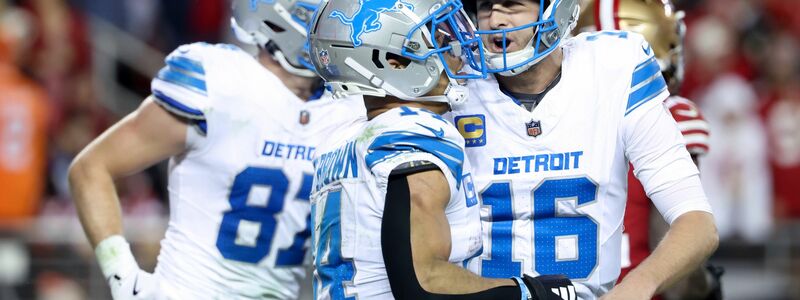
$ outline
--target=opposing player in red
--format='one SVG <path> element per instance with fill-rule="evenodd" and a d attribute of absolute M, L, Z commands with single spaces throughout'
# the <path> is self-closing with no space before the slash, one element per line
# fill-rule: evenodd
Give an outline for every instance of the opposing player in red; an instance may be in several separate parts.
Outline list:
<path fill-rule="evenodd" d="M 709 137 L 708 123 L 692 101 L 677 95 L 682 82 L 684 66 L 682 45 L 686 27 L 683 22 L 683 12 L 675 10 L 669 0 L 590 0 L 582 10 L 577 31 L 622 30 L 636 32 L 643 35 L 653 49 L 664 77 L 667 81 L 671 95 L 664 103 L 676 122 L 685 140 L 687 149 L 691 155 L 694 162 L 698 165 L 698 158 L 709 151 L 708 141 Z M 668 227 L 653 207 L 641 184 L 635 177 L 632 166 L 628 174 L 628 200 L 624 220 L 622 255 L 622 268 L 618 283 L 633 269 L 649 256 L 653 247 L 661 238 Z M 698 269 L 663 295 L 668 298 L 685 299 L 716 299 L 721 297 L 718 278 L 720 274 L 719 270 L 711 266 Z"/>

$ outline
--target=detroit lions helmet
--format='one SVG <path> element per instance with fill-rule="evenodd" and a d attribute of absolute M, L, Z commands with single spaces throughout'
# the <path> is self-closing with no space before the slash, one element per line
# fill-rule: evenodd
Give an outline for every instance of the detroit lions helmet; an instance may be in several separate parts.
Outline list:
<path fill-rule="evenodd" d="M 616 30 L 623 30 L 635 32 L 643 35 L 652 48 L 663 73 L 669 84 L 670 93 L 676 93 L 683 79 L 684 67 L 683 41 L 686 29 L 683 19 L 684 13 L 680 11 L 676 11 L 669 0 L 590 0 L 582 12 L 576 30 L 581 31 Z"/>
<path fill-rule="evenodd" d="M 462 9 L 460 1 L 448 0 L 335 0 L 322 3 L 309 32 L 311 61 L 320 75 L 332 89 L 335 96 L 358 94 L 382 97 L 388 94 L 407 101 L 421 101 L 444 102 L 454 104 L 465 101 L 467 95 L 465 87 L 458 84 L 455 79 L 482 78 L 483 74 L 460 74 L 449 69 L 445 57 L 460 57 L 463 62 L 481 62 L 480 58 L 471 57 L 480 54 L 481 41 L 474 31 L 473 26 Z M 451 79 L 445 95 L 425 95 L 437 86 L 444 72 Z M 406 66 L 401 69 L 394 68 L 388 63 L 389 59 L 400 61 Z"/>
<path fill-rule="evenodd" d="M 318 6 L 318 0 L 233 0 L 233 5 L 231 21 L 231 25 L 235 35 L 241 42 L 258 46 L 270 52 L 283 68 L 294 75 L 308 77 L 316 77 L 308 58 L 307 29 Z"/>
<path fill-rule="evenodd" d="M 498 73 L 504 76 L 512 76 L 523 72 L 542 60 L 559 47 L 561 40 L 567 37 L 576 24 L 580 11 L 579 0 L 528 0 L 539 2 L 539 8 L 538 20 L 524 25 L 509 28 L 491 29 L 480 28 L 476 33 L 483 37 L 483 44 L 492 43 L 497 43 L 502 52 L 493 52 L 486 48 L 482 49 L 486 58 L 486 66 L 483 73 Z M 508 52 L 507 34 L 519 31 L 533 31 L 533 36 L 522 49 L 512 52 Z"/>

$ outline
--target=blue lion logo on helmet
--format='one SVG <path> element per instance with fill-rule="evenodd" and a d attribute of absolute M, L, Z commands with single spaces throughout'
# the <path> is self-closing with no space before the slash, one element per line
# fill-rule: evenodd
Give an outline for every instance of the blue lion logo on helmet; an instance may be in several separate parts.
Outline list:
<path fill-rule="evenodd" d="M 259 3 L 270 4 L 274 4 L 275 0 L 250 0 L 250 9 L 251 11 L 255 11 L 257 10 L 257 6 Z"/>
<path fill-rule="evenodd" d="M 341 11 L 335 10 L 328 17 L 339 19 L 342 23 L 351 27 L 351 39 L 355 47 L 361 46 L 362 42 L 360 36 L 364 33 L 373 32 L 381 29 L 382 25 L 379 20 L 380 14 L 386 12 L 395 12 L 407 7 L 413 11 L 415 6 L 402 0 L 359 0 L 360 5 L 357 11 L 350 17 L 345 16 Z"/>

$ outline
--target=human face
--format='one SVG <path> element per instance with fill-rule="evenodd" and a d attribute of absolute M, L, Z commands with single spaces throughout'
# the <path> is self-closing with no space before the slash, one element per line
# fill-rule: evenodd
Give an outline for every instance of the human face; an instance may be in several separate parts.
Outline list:
<path fill-rule="evenodd" d="M 440 54 L 445 68 L 447 68 L 450 74 L 457 74 L 464 66 L 464 62 L 461 56 L 456 56 L 453 51 L 445 51 Z M 446 71 L 442 70 L 436 86 L 423 96 L 435 96 L 444 95 L 450 82 L 450 79 Z M 446 45 L 453 41 L 452 38 L 452 34 L 444 30 L 436 30 L 434 33 L 434 38 L 439 45 Z M 387 61 L 392 68 L 397 69 L 402 69 L 406 68 L 409 62 L 406 58 L 402 59 L 398 58 L 388 58 Z"/>
<path fill-rule="evenodd" d="M 538 20 L 540 7 L 539 0 L 477 0 L 477 8 L 478 30 L 489 30 L 508 29 L 532 23 Z M 526 29 L 512 31 L 506 33 L 506 39 L 505 52 L 512 52 L 520 50 L 524 48 L 534 36 L 535 27 L 530 27 Z M 489 35 L 482 35 L 483 44 L 488 51 L 494 53 L 503 53 L 503 34 L 498 33 Z"/>

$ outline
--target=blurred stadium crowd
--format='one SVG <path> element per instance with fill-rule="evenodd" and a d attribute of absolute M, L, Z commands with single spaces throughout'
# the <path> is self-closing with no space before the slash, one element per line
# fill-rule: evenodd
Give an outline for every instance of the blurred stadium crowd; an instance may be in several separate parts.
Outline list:
<path fill-rule="evenodd" d="M 106 287 L 79 224 L 67 188 L 66 171 L 72 158 L 95 137 L 134 107 L 149 94 L 150 79 L 163 64 L 163 55 L 181 44 L 196 41 L 220 42 L 231 41 L 227 0 L 16 0 L 0 0 L 0 299 L 71 299 L 104 298 Z M 687 71 L 681 94 L 698 102 L 711 127 L 711 151 L 701 161 L 701 176 L 715 213 L 723 244 L 711 260 L 729 270 L 722 283 L 729 299 L 750 299 L 747 289 L 774 289 L 771 299 L 800 299 L 800 158 L 800 13 L 800 2 L 793 0 L 676 0 L 676 6 L 686 12 L 688 30 L 685 44 Z M 134 175 L 117 182 L 130 240 L 137 242 L 135 249 L 143 267 L 152 270 L 168 212 L 163 165 Z"/>

